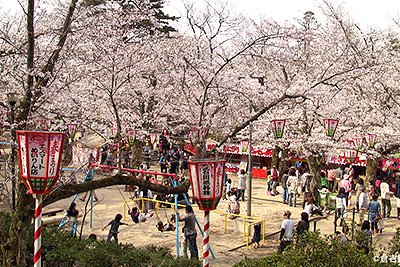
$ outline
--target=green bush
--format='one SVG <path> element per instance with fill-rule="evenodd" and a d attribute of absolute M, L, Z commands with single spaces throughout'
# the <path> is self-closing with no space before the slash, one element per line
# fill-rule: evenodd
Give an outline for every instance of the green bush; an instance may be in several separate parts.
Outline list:
<path fill-rule="evenodd" d="M 136 248 L 132 245 L 126 244 L 118 244 L 114 242 L 97 241 L 88 239 L 79 240 L 67 232 L 57 230 L 57 227 L 43 227 L 42 238 L 42 260 L 45 266 L 60 267 L 127 267 L 133 266 L 148 267 L 158 266 L 163 267 L 193 267 L 200 266 L 200 262 L 183 258 L 175 258 L 171 253 L 170 249 L 152 246 L 141 248 Z M 0 212 L 0 244 L 4 244 L 7 239 L 11 221 L 11 217 L 9 213 Z M 28 231 L 30 235 L 27 244 L 27 261 L 29 266 L 33 265 L 33 224 Z"/>
<path fill-rule="evenodd" d="M 387 248 L 388 253 L 393 255 L 397 253 L 400 253 L 400 228 L 398 228 L 396 229 L 396 233 L 395 235 L 390 242 L 389 245 L 388 250 Z"/>
<path fill-rule="evenodd" d="M 285 250 L 283 254 L 273 253 L 264 258 L 258 259 L 245 259 L 233 265 L 239 267 L 251 267 L 274 266 L 302 266 L 313 267 L 322 266 L 326 267 L 349 266 L 361 266 L 365 267 L 374 266 L 389 266 L 391 265 L 374 262 L 372 254 L 367 255 L 354 244 L 349 242 L 345 244 L 338 242 L 330 237 L 323 237 L 317 232 L 301 236 L 298 242 Z"/>
<path fill-rule="evenodd" d="M 200 266 L 200 262 L 181 258 L 177 259 L 171 253 L 170 249 L 152 246 L 141 248 L 136 248 L 132 245 L 128 244 L 118 244 L 114 242 L 97 241 L 86 239 L 80 241 L 66 232 L 59 231 L 54 228 L 46 228 L 43 233 L 43 259 L 46 265 L 55 267 L 74 266 L 106 267 L 153 266 L 170 267 L 177 266 L 188 267 Z"/>

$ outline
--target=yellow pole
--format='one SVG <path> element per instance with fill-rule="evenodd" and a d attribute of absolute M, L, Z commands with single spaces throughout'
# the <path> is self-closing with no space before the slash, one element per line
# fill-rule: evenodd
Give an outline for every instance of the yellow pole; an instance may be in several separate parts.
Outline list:
<path fill-rule="evenodd" d="M 243 222 L 243 236 L 246 236 L 246 217 L 244 217 Z"/>
<path fill-rule="evenodd" d="M 248 251 L 249 247 L 249 237 L 250 229 L 249 229 L 251 226 L 251 224 L 248 225 L 246 240 L 246 248 Z"/>
<path fill-rule="evenodd" d="M 141 208 L 141 211 L 144 211 L 144 200 L 142 197 L 141 202 L 142 206 L 141 204 L 142 207 Z"/>

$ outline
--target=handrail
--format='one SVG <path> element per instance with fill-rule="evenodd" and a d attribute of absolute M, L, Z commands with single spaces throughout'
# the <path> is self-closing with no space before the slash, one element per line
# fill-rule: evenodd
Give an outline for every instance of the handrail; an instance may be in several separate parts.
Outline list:
<path fill-rule="evenodd" d="M 251 231 L 251 227 L 257 224 L 261 224 L 262 242 L 265 243 L 265 235 L 266 221 L 264 218 L 263 220 L 256 222 L 255 222 L 248 224 L 247 229 L 246 244 L 246 249 L 249 249 L 249 239 Z"/>

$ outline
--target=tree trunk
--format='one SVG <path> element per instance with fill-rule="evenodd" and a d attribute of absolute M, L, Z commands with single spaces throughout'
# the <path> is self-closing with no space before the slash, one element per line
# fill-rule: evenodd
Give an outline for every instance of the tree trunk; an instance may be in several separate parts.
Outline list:
<path fill-rule="evenodd" d="M 323 161 L 323 157 L 319 156 L 317 157 L 311 156 L 307 158 L 308 165 L 313 178 L 310 185 L 310 192 L 313 192 L 314 196 L 318 202 L 319 195 L 318 192 L 319 187 L 320 189 L 321 183 L 321 170 L 322 170 L 324 166 Z"/>
<path fill-rule="evenodd" d="M 365 184 L 368 186 L 372 180 L 373 181 L 376 177 L 376 176 L 378 165 L 378 160 L 376 159 L 371 158 L 367 158 L 366 167 L 366 171 Z"/>
<path fill-rule="evenodd" d="M 22 266 L 27 266 L 27 245 L 29 234 L 30 227 L 32 222 L 34 206 L 34 200 L 31 196 L 26 193 L 26 189 L 24 184 L 20 182 L 16 210 L 10 215 L 12 216 L 8 239 L 6 243 L 3 247 L 1 251 L 2 265 L 0 266 L 7 267 Z"/>

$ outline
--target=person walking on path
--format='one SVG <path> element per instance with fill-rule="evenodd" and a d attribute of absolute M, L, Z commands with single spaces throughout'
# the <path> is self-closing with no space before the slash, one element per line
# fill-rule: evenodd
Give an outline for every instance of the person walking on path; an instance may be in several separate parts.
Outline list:
<path fill-rule="evenodd" d="M 289 171 L 289 175 L 286 183 L 288 188 L 288 205 L 291 206 L 296 207 L 297 194 L 298 180 L 297 176 L 296 175 L 296 170 L 293 168 L 292 167 Z"/>
<path fill-rule="evenodd" d="M 277 191 L 277 187 L 279 183 L 279 173 L 275 165 L 274 165 L 271 170 L 272 189 L 272 195 L 274 196 L 280 193 Z"/>
<path fill-rule="evenodd" d="M 392 194 L 389 189 L 389 184 L 388 184 L 386 179 L 385 179 L 381 182 L 380 187 L 380 189 L 382 201 L 383 211 L 383 218 L 389 218 L 391 213 L 391 200 L 390 202 L 391 194 Z"/>
<path fill-rule="evenodd" d="M 358 199 L 359 217 L 359 224 L 362 225 L 364 221 L 364 217 L 365 213 L 368 208 L 368 197 L 366 192 L 365 191 L 365 187 L 363 187 L 359 190 L 361 191 L 359 196 Z"/>
<path fill-rule="evenodd" d="M 246 179 L 245 170 L 243 169 L 241 169 L 239 174 L 238 177 L 238 184 L 237 188 L 239 192 L 238 199 L 239 201 L 241 197 L 243 202 L 244 201 L 244 197 L 246 188 Z"/>
<path fill-rule="evenodd" d="M 121 222 L 122 216 L 121 214 L 117 214 L 115 217 L 115 219 L 111 221 L 105 226 L 104 226 L 102 230 L 104 231 L 109 225 L 111 226 L 109 232 L 107 239 L 107 242 L 112 240 L 110 239 L 113 238 L 118 244 L 118 234 L 119 226 L 122 225 L 128 225 L 128 224 Z"/>
<path fill-rule="evenodd" d="M 185 223 L 183 230 L 184 235 L 188 243 L 189 250 L 191 255 L 190 256 L 191 259 L 198 259 L 198 250 L 196 241 L 197 233 L 195 226 L 195 214 L 194 214 L 192 206 L 188 205 L 187 205 L 185 209 L 187 214 L 185 217 L 181 218 L 178 212 L 176 213 L 178 217 L 178 221 L 184 221 Z"/>
<path fill-rule="evenodd" d="M 281 228 L 280 236 L 279 238 L 280 244 L 278 248 L 278 252 L 281 253 L 284 251 L 287 246 L 291 245 L 293 241 L 294 221 L 290 219 L 291 214 L 292 213 L 288 210 L 284 212 L 284 220 L 282 221 Z"/>

